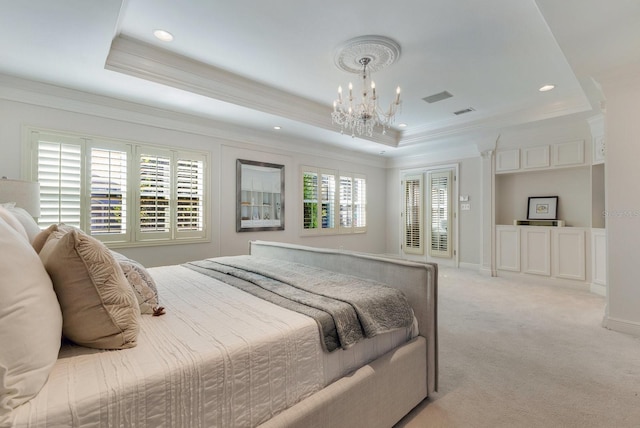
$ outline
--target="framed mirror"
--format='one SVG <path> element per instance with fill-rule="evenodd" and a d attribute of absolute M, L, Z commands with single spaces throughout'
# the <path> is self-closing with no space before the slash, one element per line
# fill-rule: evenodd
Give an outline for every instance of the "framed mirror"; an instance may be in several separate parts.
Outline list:
<path fill-rule="evenodd" d="M 284 212 L 284 165 L 237 159 L 236 166 L 237 177 L 236 184 L 237 201 L 236 216 L 236 232 L 256 231 L 285 230 Z"/>

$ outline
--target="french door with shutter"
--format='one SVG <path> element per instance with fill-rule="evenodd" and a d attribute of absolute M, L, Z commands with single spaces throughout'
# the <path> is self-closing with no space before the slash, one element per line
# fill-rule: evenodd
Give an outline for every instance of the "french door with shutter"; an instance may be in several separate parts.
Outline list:
<path fill-rule="evenodd" d="M 453 258 L 453 235 L 454 227 L 453 219 L 454 169 L 444 169 L 427 171 L 419 174 L 407 175 L 402 180 L 403 203 L 402 210 L 402 251 L 407 255 L 424 254 L 425 242 L 428 257 Z"/>

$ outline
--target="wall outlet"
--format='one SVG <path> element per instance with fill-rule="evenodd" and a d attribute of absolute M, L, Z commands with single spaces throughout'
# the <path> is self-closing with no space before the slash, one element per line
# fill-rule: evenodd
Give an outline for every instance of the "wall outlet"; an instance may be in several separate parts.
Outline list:
<path fill-rule="evenodd" d="M 460 206 L 461 210 L 470 210 L 470 203 L 462 203 Z"/>

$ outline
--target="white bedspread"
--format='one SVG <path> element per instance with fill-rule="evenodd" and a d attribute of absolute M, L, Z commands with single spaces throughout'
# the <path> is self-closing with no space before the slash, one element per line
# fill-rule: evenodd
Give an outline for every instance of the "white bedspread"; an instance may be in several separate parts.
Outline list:
<path fill-rule="evenodd" d="M 74 346 L 64 346 L 47 383 L 37 397 L 16 410 L 16 427 L 210 427 L 255 426 L 322 388 L 327 384 L 404 342 L 415 333 L 400 330 L 365 341 L 348 350 L 327 354 L 322 351 L 317 325 L 311 318 L 279 307 L 181 266 L 170 266 L 149 269 L 157 283 L 161 301 L 168 313 L 160 317 L 143 316 L 137 348 L 116 351 L 100 351 Z"/>

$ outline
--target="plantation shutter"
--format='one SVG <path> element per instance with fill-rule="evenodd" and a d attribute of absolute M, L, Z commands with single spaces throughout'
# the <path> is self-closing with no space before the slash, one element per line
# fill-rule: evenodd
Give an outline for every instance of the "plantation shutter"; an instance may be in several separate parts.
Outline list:
<path fill-rule="evenodd" d="M 353 184 L 353 224 L 355 228 L 359 228 L 361 229 L 366 228 L 366 179 L 362 177 L 354 175 Z"/>
<path fill-rule="evenodd" d="M 353 219 L 353 178 L 350 176 L 344 176 L 340 175 L 339 202 L 339 212 L 340 228 L 351 228 Z"/>
<path fill-rule="evenodd" d="M 404 221 L 403 234 L 404 240 L 403 249 L 405 253 L 414 254 L 423 254 L 423 242 L 422 235 L 423 231 L 422 196 L 423 189 L 422 185 L 423 181 L 422 175 L 407 176 L 403 182 L 404 207 L 403 211 Z"/>
<path fill-rule="evenodd" d="M 335 174 L 331 173 L 323 173 L 321 175 L 321 204 L 322 202 L 321 211 L 321 225 L 322 229 L 332 229 L 336 227 L 335 222 L 335 209 L 336 205 L 335 201 L 336 195 L 336 181 Z"/>
<path fill-rule="evenodd" d="M 82 183 L 82 162 L 83 156 L 82 139 L 32 132 L 32 145 L 37 151 L 37 163 L 33 176 L 40 184 L 40 192 L 41 212 L 38 223 L 41 228 L 45 228 L 52 224 L 64 223 L 76 227 L 81 227 Z"/>
<path fill-rule="evenodd" d="M 171 152 L 148 150 L 138 153 L 139 167 L 139 186 L 138 199 L 140 215 L 137 232 L 140 240 L 163 239 L 169 238 L 171 234 Z"/>
<path fill-rule="evenodd" d="M 204 194 L 205 166 L 204 159 L 197 159 L 192 155 L 178 154 L 176 165 L 176 198 L 177 202 L 176 207 L 176 236 L 183 237 L 203 236 L 204 224 Z"/>
<path fill-rule="evenodd" d="M 314 171 L 303 171 L 303 229 L 309 230 L 318 228 L 318 173 Z"/>
<path fill-rule="evenodd" d="M 430 206 L 429 211 L 429 254 L 434 257 L 441 257 L 450 258 L 452 255 L 450 225 L 452 224 L 451 217 L 451 193 L 452 171 L 448 170 L 446 171 L 437 171 L 428 173 Z"/>
<path fill-rule="evenodd" d="M 128 210 L 127 183 L 127 161 L 128 155 L 127 151 L 109 149 L 104 143 L 97 146 L 90 144 L 89 149 L 90 191 L 89 230 L 92 235 L 100 235 L 102 240 L 111 241 L 125 240 L 128 230 L 127 216 Z"/>

